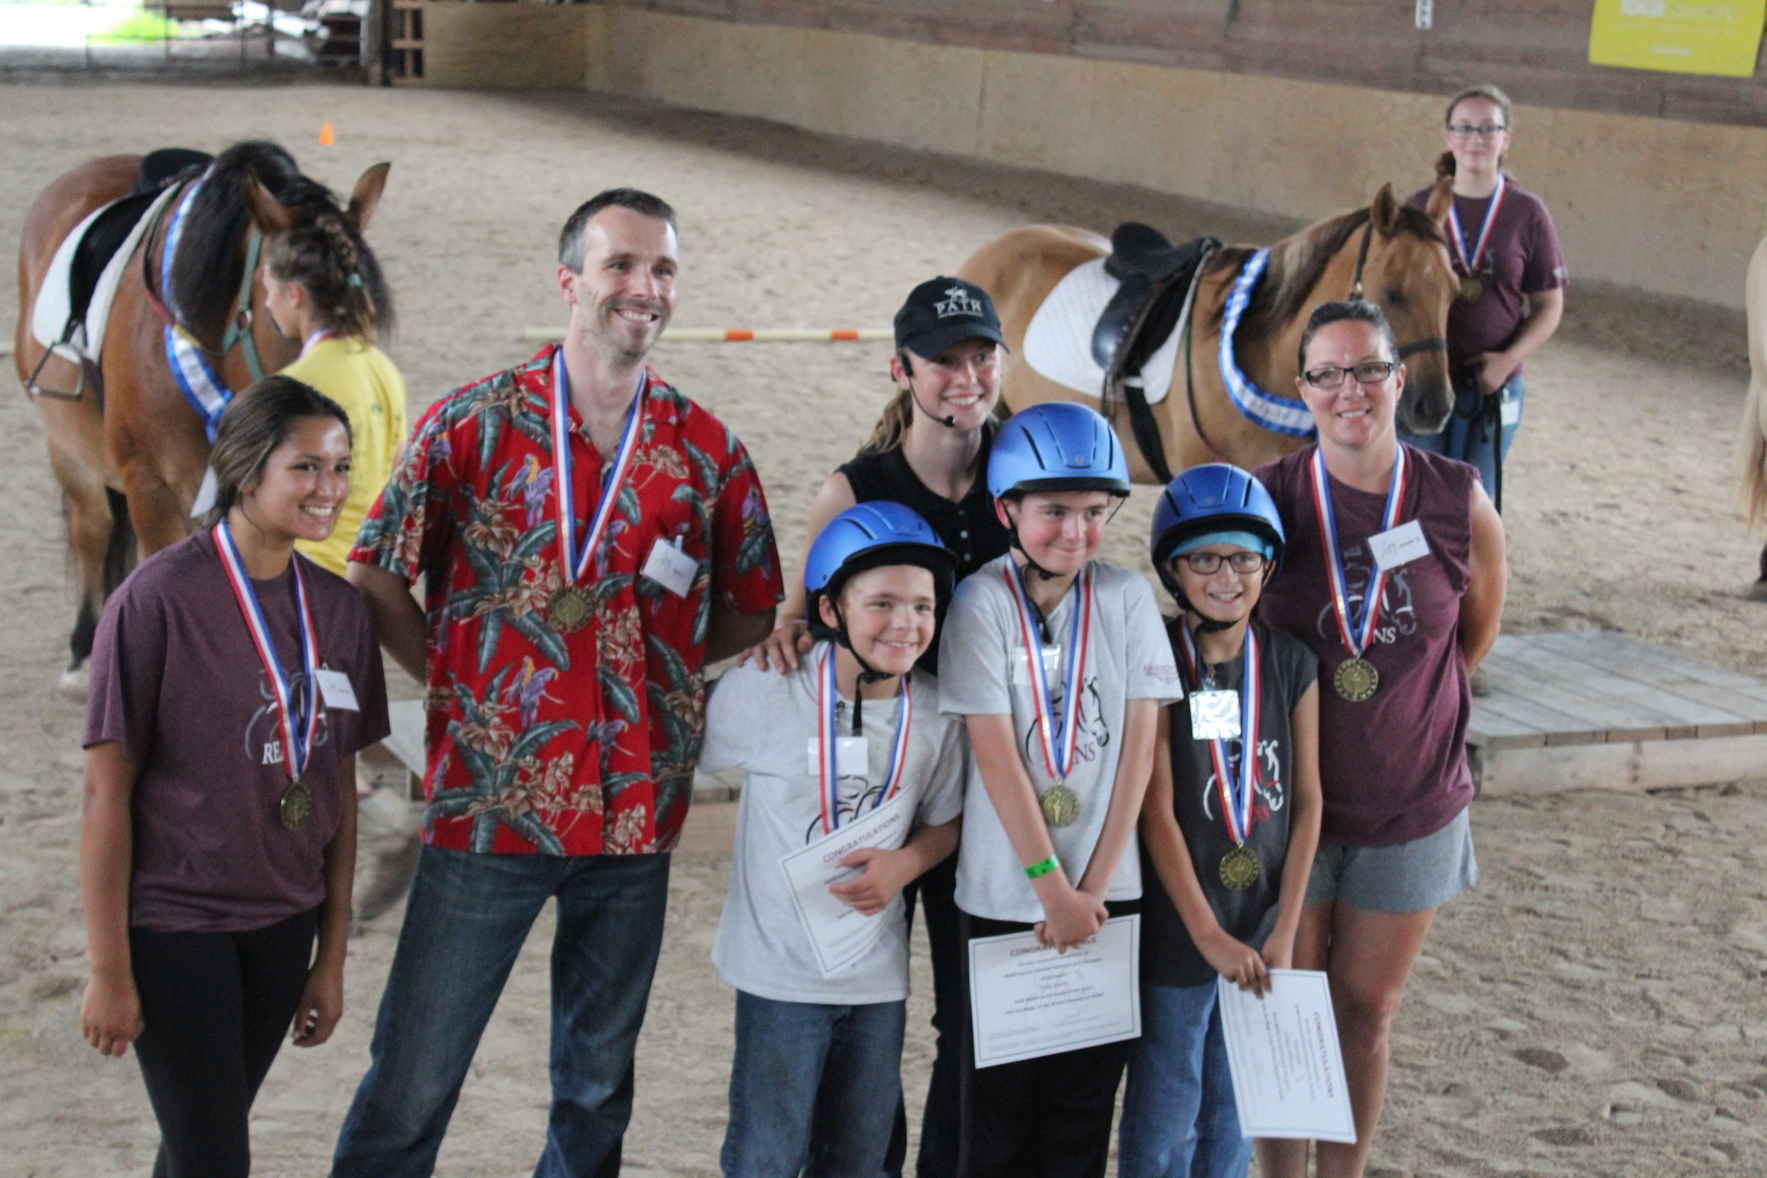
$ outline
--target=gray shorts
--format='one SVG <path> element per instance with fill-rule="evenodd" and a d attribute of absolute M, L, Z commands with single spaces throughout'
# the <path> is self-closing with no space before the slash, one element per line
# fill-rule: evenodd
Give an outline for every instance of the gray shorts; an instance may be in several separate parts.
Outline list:
<path fill-rule="evenodd" d="M 1354 908 L 1387 913 L 1413 913 L 1437 908 L 1479 881 L 1479 871 L 1470 830 L 1469 811 L 1464 809 L 1441 830 L 1414 840 L 1380 847 L 1357 847 L 1321 840 L 1306 890 L 1306 904 L 1340 901 Z"/>

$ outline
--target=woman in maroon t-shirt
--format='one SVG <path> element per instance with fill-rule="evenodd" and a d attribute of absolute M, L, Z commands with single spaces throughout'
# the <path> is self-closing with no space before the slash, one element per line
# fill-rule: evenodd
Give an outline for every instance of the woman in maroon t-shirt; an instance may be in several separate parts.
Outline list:
<path fill-rule="evenodd" d="M 102 1054 L 121 1057 L 132 1043 L 162 1135 L 155 1173 L 237 1178 L 249 1173 L 248 1119 L 252 1101 L 285 1035 L 300 1047 L 325 1043 L 341 1015 L 355 842 L 354 753 L 388 732 L 381 663 L 367 608 L 348 583 L 293 553 L 295 540 L 325 540 L 349 491 L 351 439 L 342 407 L 296 379 L 272 375 L 238 395 L 221 420 L 211 459 L 218 492 L 209 527 L 153 555 L 109 598 L 95 640 L 84 744 L 87 751 L 80 873 L 91 972 L 79 1015 L 83 1037 Z"/>
<path fill-rule="evenodd" d="M 1445 124 L 1446 150 L 1437 162 L 1438 174 L 1453 177 L 1453 216 L 1449 223 L 1450 249 L 1461 288 L 1446 325 L 1450 367 L 1457 394 L 1456 412 L 1439 435 L 1405 435 L 1402 440 L 1419 447 L 1467 461 L 1479 469 L 1486 491 L 1502 504 L 1498 457 L 1506 456 L 1520 423 L 1524 404 L 1523 362 L 1547 343 L 1559 325 L 1564 306 L 1565 261 L 1552 219 L 1542 199 L 1518 185 L 1501 170 L 1512 136 L 1512 107 L 1503 91 L 1488 83 L 1464 88 L 1448 102 Z M 1421 208 L 1431 189 L 1425 187 L 1409 199 Z"/>
<path fill-rule="evenodd" d="M 1295 944 L 1295 966 L 1329 971 L 1358 1138 L 1354 1145 L 1318 1143 L 1320 1178 L 1362 1175 L 1385 1096 L 1390 1030 L 1410 971 L 1438 907 L 1478 878 L 1466 811 L 1474 793 L 1463 741 L 1471 706 L 1467 673 L 1485 656 L 1498 633 L 1506 579 L 1502 524 L 1470 466 L 1399 443 L 1394 412 L 1406 378 L 1389 325 L 1373 303 L 1326 303 L 1313 313 L 1301 338 L 1298 389 L 1317 423 L 1318 444 L 1258 470 L 1281 514 L 1288 541 L 1285 572 L 1266 589 L 1260 608 L 1265 623 L 1300 638 L 1319 656 L 1322 831 Z M 1306 1143 L 1279 1143 L 1267 1170 L 1280 1178 L 1298 1178 L 1306 1173 Z"/>

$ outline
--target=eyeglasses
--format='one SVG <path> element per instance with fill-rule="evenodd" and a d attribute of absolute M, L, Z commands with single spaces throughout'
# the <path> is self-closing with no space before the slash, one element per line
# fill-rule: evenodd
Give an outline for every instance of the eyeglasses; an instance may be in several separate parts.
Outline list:
<path fill-rule="evenodd" d="M 1225 560 L 1236 573 L 1248 574 L 1260 571 L 1264 566 L 1265 558 L 1262 554 L 1245 549 L 1225 555 L 1216 552 L 1196 551 L 1179 554 L 1175 559 L 1182 560 L 1196 574 L 1206 576 L 1217 572 Z"/>
<path fill-rule="evenodd" d="M 1384 361 L 1365 361 L 1348 368 L 1331 365 L 1325 365 L 1303 373 L 1303 379 L 1312 386 L 1327 390 L 1336 389 L 1342 385 L 1346 376 L 1352 376 L 1358 384 L 1368 385 L 1381 383 L 1391 376 L 1397 366 L 1393 363 Z"/>
<path fill-rule="evenodd" d="M 1462 138 L 1474 137 L 1489 138 L 1506 130 L 1506 126 L 1492 123 L 1475 124 L 1463 123 L 1447 124 L 1447 130 L 1451 135 Z"/>

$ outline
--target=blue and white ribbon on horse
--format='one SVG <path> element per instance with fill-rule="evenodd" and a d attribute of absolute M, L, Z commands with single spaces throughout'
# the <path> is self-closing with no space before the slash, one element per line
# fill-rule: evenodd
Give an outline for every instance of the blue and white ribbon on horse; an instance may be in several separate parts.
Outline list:
<path fill-rule="evenodd" d="M 1247 261 L 1233 285 L 1224 308 L 1219 347 L 1219 367 L 1230 398 L 1243 415 L 1262 428 L 1296 437 L 1311 437 L 1315 431 L 1312 415 L 1301 401 L 1273 395 L 1259 388 L 1238 366 L 1234 350 L 1234 335 L 1255 290 L 1269 262 L 1270 249 L 1264 248 L 1256 251 Z"/>
<path fill-rule="evenodd" d="M 181 237 L 187 212 L 209 176 L 206 172 L 189 187 L 176 208 L 162 253 L 161 289 L 165 292 L 167 307 L 174 321 L 163 329 L 168 365 L 183 395 L 203 419 L 208 440 L 214 442 L 220 418 L 234 394 L 211 365 L 203 349 L 178 323 L 177 293 L 171 284 L 172 266 Z"/>

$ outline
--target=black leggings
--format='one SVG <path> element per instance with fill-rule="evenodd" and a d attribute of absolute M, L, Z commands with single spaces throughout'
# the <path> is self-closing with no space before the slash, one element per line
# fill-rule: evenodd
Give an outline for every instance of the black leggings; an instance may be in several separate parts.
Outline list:
<path fill-rule="evenodd" d="M 233 933 L 169 933 L 130 928 L 130 943 L 145 1029 L 133 1044 L 162 1136 L 153 1178 L 245 1178 L 251 1167 L 246 1123 L 255 1095 L 289 1029 L 306 980 L 317 926 L 317 909 L 260 929 Z"/>

